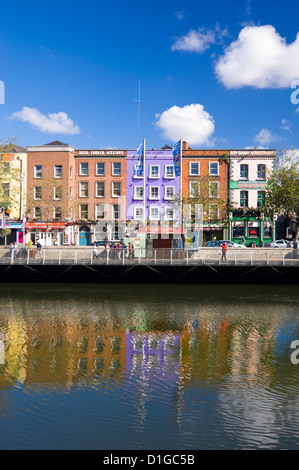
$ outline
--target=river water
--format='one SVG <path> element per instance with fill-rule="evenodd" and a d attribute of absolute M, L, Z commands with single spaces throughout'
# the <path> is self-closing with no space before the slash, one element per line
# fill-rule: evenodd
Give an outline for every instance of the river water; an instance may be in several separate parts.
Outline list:
<path fill-rule="evenodd" d="M 291 360 L 292 342 L 299 339 L 299 292 L 297 286 L 153 285 L 134 285 L 2 284 L 0 288 L 0 387 L 0 449 L 82 449 L 179 450 L 218 449 L 299 449 L 299 364 Z"/>

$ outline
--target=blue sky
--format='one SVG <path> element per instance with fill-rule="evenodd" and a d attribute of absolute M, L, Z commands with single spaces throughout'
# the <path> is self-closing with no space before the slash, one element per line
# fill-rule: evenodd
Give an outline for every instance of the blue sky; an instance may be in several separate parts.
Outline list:
<path fill-rule="evenodd" d="M 295 0 L 271 2 L 267 0 L 193 1 L 120 1 L 54 1 L 48 2 L 32 1 L 28 2 L 18 1 L 1 4 L 0 57 L 0 79 L 5 85 L 5 103 L 0 105 L 0 137 L 17 136 L 19 146 L 37 145 L 56 140 L 64 141 L 77 148 L 137 148 L 140 138 L 146 138 L 146 148 L 159 148 L 166 144 L 171 145 L 182 137 L 194 148 L 245 148 L 249 147 L 282 148 L 299 148 L 299 104 L 291 101 L 292 83 L 297 80 L 299 90 L 299 42 L 298 5 Z M 140 114 L 140 133 L 138 122 L 138 94 L 139 80 L 141 93 Z"/>

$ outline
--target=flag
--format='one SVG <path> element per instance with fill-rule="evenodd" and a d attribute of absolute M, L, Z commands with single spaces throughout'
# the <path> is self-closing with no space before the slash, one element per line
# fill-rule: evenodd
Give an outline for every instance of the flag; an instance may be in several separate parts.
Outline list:
<path fill-rule="evenodd" d="M 143 176 L 144 158 L 144 142 L 140 144 L 137 150 L 138 159 L 136 169 L 136 176 Z"/>
<path fill-rule="evenodd" d="M 173 155 L 173 159 L 175 172 L 175 176 L 180 176 L 181 174 L 181 140 L 174 145 L 172 151 Z"/>

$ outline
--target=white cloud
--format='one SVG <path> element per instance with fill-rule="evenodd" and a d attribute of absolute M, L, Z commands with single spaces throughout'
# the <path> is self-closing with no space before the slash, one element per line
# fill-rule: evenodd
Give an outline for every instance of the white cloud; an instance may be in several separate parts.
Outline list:
<path fill-rule="evenodd" d="M 218 61 L 215 66 L 216 75 L 221 82 L 228 88 L 239 88 L 245 86 L 250 86 L 260 88 L 281 88 L 290 87 L 292 81 L 299 78 L 299 33 L 297 34 L 296 39 L 293 43 L 287 44 L 285 38 L 282 38 L 272 25 L 266 25 L 262 26 L 247 26 L 242 29 L 237 40 L 231 43 L 225 50 L 224 54 Z"/>
<path fill-rule="evenodd" d="M 278 135 L 273 134 L 270 130 L 264 128 L 260 130 L 260 131 L 256 136 L 254 140 L 261 146 L 267 146 L 271 143 L 280 139 Z"/>
<path fill-rule="evenodd" d="M 184 11 L 177 11 L 179 12 L 175 12 L 174 14 L 180 22 L 184 17 Z"/>
<path fill-rule="evenodd" d="M 209 140 L 214 131 L 214 121 L 212 117 L 204 108 L 201 104 L 193 104 L 182 107 L 174 106 L 168 109 L 161 114 L 156 116 L 157 120 L 155 124 L 158 129 L 162 131 L 163 137 L 169 139 L 173 142 L 177 141 L 181 138 L 191 145 L 211 144 Z"/>
<path fill-rule="evenodd" d="M 199 27 L 198 31 L 190 30 L 187 35 L 176 38 L 175 42 L 171 48 L 172 51 L 176 51 L 193 52 L 202 53 L 211 46 L 209 45 L 215 42 L 215 32 L 212 30 L 203 31 L 205 30 Z"/>
<path fill-rule="evenodd" d="M 285 119 L 282 119 L 281 124 L 281 128 L 284 130 L 291 132 L 291 123 Z"/>
<path fill-rule="evenodd" d="M 43 114 L 37 109 L 24 106 L 21 111 L 16 112 L 11 115 L 10 118 L 19 120 L 31 124 L 42 132 L 53 134 L 65 134 L 72 135 L 80 133 L 79 125 L 74 124 L 73 120 L 69 118 L 65 112 L 49 113 L 47 116 Z"/>

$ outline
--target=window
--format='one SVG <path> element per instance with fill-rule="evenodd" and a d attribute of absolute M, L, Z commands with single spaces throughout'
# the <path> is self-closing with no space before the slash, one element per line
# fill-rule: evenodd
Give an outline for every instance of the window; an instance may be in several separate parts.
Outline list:
<path fill-rule="evenodd" d="M 252 221 L 248 222 L 248 236 L 253 238 L 261 236 L 260 235 L 260 222 L 258 221 Z"/>
<path fill-rule="evenodd" d="M 219 163 L 217 162 L 209 162 L 209 174 L 212 176 L 218 176 L 219 174 Z"/>
<path fill-rule="evenodd" d="M 62 178 L 62 165 L 55 165 L 54 168 L 54 178 Z"/>
<path fill-rule="evenodd" d="M 10 162 L 3 162 L 3 169 L 4 173 L 9 173 L 10 171 Z"/>
<path fill-rule="evenodd" d="M 61 207 L 54 207 L 54 219 L 58 219 L 61 220 L 62 216 L 62 211 Z"/>
<path fill-rule="evenodd" d="M 165 178 L 169 178 L 170 179 L 174 178 L 175 174 L 174 176 L 174 165 L 165 165 Z"/>
<path fill-rule="evenodd" d="M 112 215 L 111 213 L 112 219 L 120 219 L 121 215 L 121 208 L 119 204 L 113 204 L 112 207 Z"/>
<path fill-rule="evenodd" d="M 261 179 L 265 180 L 266 178 L 266 165 L 264 164 L 258 164 L 257 167 L 257 178 L 259 179 Z"/>
<path fill-rule="evenodd" d="M 98 219 L 103 219 L 105 216 L 105 204 L 96 204 L 95 207 L 95 218 Z"/>
<path fill-rule="evenodd" d="M 175 189 L 173 186 L 165 186 L 165 193 L 164 198 L 167 200 L 172 200 L 174 199 Z"/>
<path fill-rule="evenodd" d="M 70 166 L 70 179 L 74 178 L 73 177 L 73 168 L 74 167 Z"/>
<path fill-rule="evenodd" d="M 69 188 L 70 192 L 70 200 L 72 198 L 73 194 L 73 187 L 71 187 Z"/>
<path fill-rule="evenodd" d="M 244 179 L 248 179 L 248 166 L 247 164 L 243 164 L 241 165 L 240 166 L 240 178 Z"/>
<path fill-rule="evenodd" d="M 61 200 L 62 198 L 62 187 L 58 186 L 56 187 L 54 187 L 54 199 L 57 200 Z"/>
<path fill-rule="evenodd" d="M 219 209 L 218 204 L 210 204 L 209 207 L 209 219 L 212 220 L 217 220 L 219 216 Z"/>
<path fill-rule="evenodd" d="M 189 196 L 190 198 L 194 198 L 199 197 L 200 187 L 200 183 L 196 181 L 190 181 L 189 184 Z"/>
<path fill-rule="evenodd" d="M 265 191 L 258 191 L 257 194 L 257 207 L 262 207 L 264 205 L 265 201 Z"/>
<path fill-rule="evenodd" d="M 150 207 L 150 220 L 158 220 L 160 219 L 159 214 L 159 207 Z"/>
<path fill-rule="evenodd" d="M 156 200 L 160 198 L 160 194 L 159 187 L 155 186 L 150 186 L 150 194 L 149 199 L 154 200 Z"/>
<path fill-rule="evenodd" d="M 135 207 L 134 210 L 134 220 L 143 220 L 143 208 L 141 207 Z"/>
<path fill-rule="evenodd" d="M 3 191 L 3 195 L 5 199 L 8 199 L 10 196 L 10 183 L 3 183 L 2 185 Z"/>
<path fill-rule="evenodd" d="M 34 207 L 33 214 L 33 218 L 36 219 L 41 219 L 42 215 L 42 212 L 40 207 Z"/>
<path fill-rule="evenodd" d="M 96 197 L 105 197 L 105 182 L 96 182 Z"/>
<path fill-rule="evenodd" d="M 200 175 L 200 163 L 198 162 L 189 162 L 189 175 L 192 176 L 196 176 Z"/>
<path fill-rule="evenodd" d="M 141 170 L 141 174 L 138 174 L 138 171 L 139 167 L 136 163 L 134 166 L 134 178 L 143 178 L 143 173 Z"/>
<path fill-rule="evenodd" d="M 210 181 L 209 184 L 209 197 L 212 198 L 218 198 L 219 196 L 219 182 L 217 181 Z"/>
<path fill-rule="evenodd" d="M 79 197 L 88 197 L 89 193 L 88 182 L 79 182 Z"/>
<path fill-rule="evenodd" d="M 240 207 L 248 207 L 248 191 L 240 191 Z"/>
<path fill-rule="evenodd" d="M 121 182 L 112 182 L 112 197 L 120 197 L 121 195 Z"/>
<path fill-rule="evenodd" d="M 42 187 L 40 186 L 35 186 L 34 189 L 34 198 L 35 200 L 39 200 L 42 199 Z"/>
<path fill-rule="evenodd" d="M 81 204 L 79 207 L 79 218 L 82 219 L 88 219 L 88 205 L 86 204 Z"/>
<path fill-rule="evenodd" d="M 105 163 L 101 162 L 97 162 L 96 165 L 96 175 L 99 176 L 105 176 Z"/>
<path fill-rule="evenodd" d="M 159 178 L 160 176 L 160 169 L 159 165 L 150 165 L 150 176 L 148 177 L 153 178 Z"/>
<path fill-rule="evenodd" d="M 174 210 L 171 208 L 165 208 L 165 219 L 168 220 L 173 220 L 174 218 Z"/>
<path fill-rule="evenodd" d="M 79 175 L 82 176 L 88 176 L 89 174 L 89 163 L 87 162 L 80 162 L 79 165 Z"/>
<path fill-rule="evenodd" d="M 121 163 L 119 162 L 113 162 L 112 165 L 112 176 L 121 176 Z"/>
<path fill-rule="evenodd" d="M 139 200 L 143 200 L 143 196 L 144 190 L 143 186 L 135 186 L 134 189 L 134 199 Z"/>
<path fill-rule="evenodd" d="M 34 168 L 34 177 L 37 178 L 42 178 L 42 165 L 35 165 Z"/>
<path fill-rule="evenodd" d="M 272 222 L 270 221 L 264 221 L 264 238 L 272 238 Z"/>
<path fill-rule="evenodd" d="M 244 222 L 242 221 L 233 221 L 232 224 L 232 234 L 233 238 L 236 238 L 244 236 Z"/>

